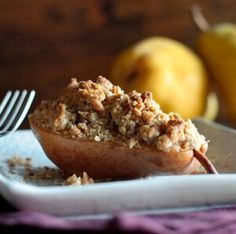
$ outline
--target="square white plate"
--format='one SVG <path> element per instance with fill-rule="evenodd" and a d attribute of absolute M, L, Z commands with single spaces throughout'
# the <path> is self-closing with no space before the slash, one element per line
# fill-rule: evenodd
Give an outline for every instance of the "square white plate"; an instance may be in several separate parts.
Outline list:
<path fill-rule="evenodd" d="M 55 167 L 47 158 L 30 130 L 20 130 L 10 135 L 0 138 L 0 192 L 2 196 L 15 206 L 19 208 L 49 213 L 64 216 L 80 215 L 103 214 L 110 214 L 122 211 L 152 211 L 170 209 L 207 206 L 212 205 L 232 204 L 236 203 L 236 161 L 236 131 L 216 124 L 207 123 L 201 120 L 195 122 L 199 129 L 210 141 L 210 147 L 207 155 L 212 160 L 218 171 L 223 174 L 219 175 L 164 176 L 133 180 L 100 183 L 83 186 L 61 186 L 44 183 L 38 183 L 34 181 L 25 181 L 23 178 L 23 171 L 19 170 L 12 173 L 9 169 L 6 161 L 14 155 L 18 155 L 24 157 L 31 157 L 33 162 L 33 167 L 36 171 L 38 167 L 46 166 Z"/>

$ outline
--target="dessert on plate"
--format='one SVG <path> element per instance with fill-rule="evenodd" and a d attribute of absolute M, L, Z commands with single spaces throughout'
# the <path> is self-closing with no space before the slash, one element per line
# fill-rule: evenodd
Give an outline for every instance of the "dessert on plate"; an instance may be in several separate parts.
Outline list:
<path fill-rule="evenodd" d="M 135 91 L 126 94 L 119 86 L 113 85 L 110 81 L 100 75 L 95 83 L 91 80 L 78 82 L 74 77 L 58 98 L 54 100 L 41 101 L 41 103 L 29 117 L 31 127 L 47 156 L 60 168 L 64 171 L 70 174 L 80 174 L 85 171 L 92 177 L 96 179 L 109 178 L 129 178 L 144 177 L 153 175 L 166 173 L 171 174 L 190 174 L 197 170 L 202 164 L 209 173 L 216 173 L 215 169 L 209 161 L 204 155 L 207 151 L 208 143 L 203 135 L 200 134 L 190 119 L 186 121 L 182 117 L 176 113 L 164 113 L 158 104 L 154 101 L 150 92 L 139 93 Z M 169 97 L 174 99 L 174 93 Z"/>

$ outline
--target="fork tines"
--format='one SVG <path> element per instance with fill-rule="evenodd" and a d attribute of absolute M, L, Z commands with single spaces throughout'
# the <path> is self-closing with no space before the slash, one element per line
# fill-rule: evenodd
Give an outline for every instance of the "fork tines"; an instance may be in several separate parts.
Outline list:
<path fill-rule="evenodd" d="M 25 90 L 21 91 L 17 90 L 15 92 L 9 91 L 7 92 L 0 105 L 0 136 L 3 136 L 7 134 L 16 130 L 20 125 L 28 112 L 35 95 L 35 91 L 34 90 L 30 91 Z"/>

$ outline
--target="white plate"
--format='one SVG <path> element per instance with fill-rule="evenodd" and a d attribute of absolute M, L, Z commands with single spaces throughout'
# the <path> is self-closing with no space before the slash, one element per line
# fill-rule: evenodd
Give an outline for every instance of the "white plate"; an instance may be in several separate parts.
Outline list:
<path fill-rule="evenodd" d="M 10 203 L 19 208 L 50 213 L 63 216 L 101 214 L 109 214 L 124 211 L 148 211 L 192 207 L 199 207 L 212 205 L 231 204 L 236 203 L 236 174 L 222 174 L 218 176 L 212 175 L 176 176 L 164 176 L 133 180 L 101 183 L 83 186 L 58 186 L 40 183 L 33 181 L 25 181 L 23 178 L 23 170 L 17 170 L 13 175 L 9 170 L 6 161 L 14 155 L 26 157 L 31 157 L 33 161 L 34 169 L 44 166 L 54 166 L 47 158 L 30 130 L 20 130 L 8 136 L 0 138 L 0 192 Z M 236 162 L 236 150 L 234 146 L 236 142 L 236 135 L 235 131 L 216 125 L 208 124 L 198 120 L 196 123 L 201 130 L 211 141 L 208 155 L 213 161 L 219 171 L 223 173 L 234 173 Z"/>

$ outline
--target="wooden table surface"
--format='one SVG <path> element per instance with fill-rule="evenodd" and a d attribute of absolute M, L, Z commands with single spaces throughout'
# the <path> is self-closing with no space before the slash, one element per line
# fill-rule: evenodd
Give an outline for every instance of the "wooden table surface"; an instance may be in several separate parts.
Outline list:
<path fill-rule="evenodd" d="M 189 9 L 193 3 L 199 3 L 211 24 L 224 21 L 236 22 L 236 0 L 184 0 L 178 1 L 156 0 L 113 0 L 71 0 L 67 1 L 57 0 L 42 0 L 38 1 L 22 0 L 0 0 L 0 98 L 9 89 L 36 89 L 37 95 L 34 106 L 41 100 L 56 97 L 60 91 L 68 82 L 71 77 L 77 77 L 81 79 L 94 79 L 100 74 L 109 77 L 110 67 L 117 54 L 137 41 L 150 36 L 159 35 L 171 37 L 187 44 L 193 49 L 199 32 L 192 20 Z"/>

